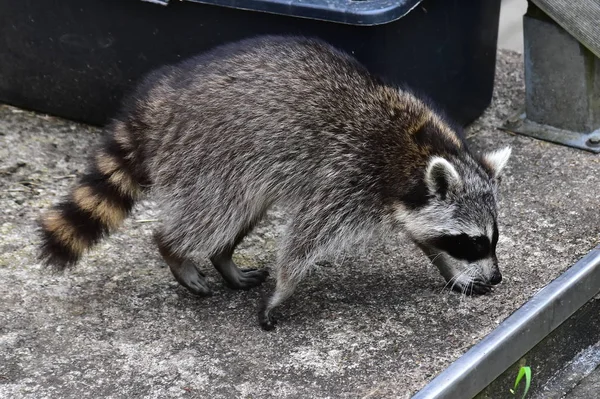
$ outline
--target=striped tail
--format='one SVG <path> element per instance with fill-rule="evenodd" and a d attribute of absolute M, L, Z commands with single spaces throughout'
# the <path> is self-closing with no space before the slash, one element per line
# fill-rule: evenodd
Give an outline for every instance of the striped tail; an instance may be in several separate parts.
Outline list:
<path fill-rule="evenodd" d="M 87 171 L 67 196 L 44 215 L 39 222 L 42 236 L 39 257 L 40 261 L 46 265 L 61 269 L 76 264 L 84 253 L 111 232 L 118 228 L 131 211 L 135 202 L 142 193 L 144 187 L 149 183 L 140 161 L 136 144 L 134 138 L 122 122 L 116 122 L 106 142 L 96 153 Z"/>

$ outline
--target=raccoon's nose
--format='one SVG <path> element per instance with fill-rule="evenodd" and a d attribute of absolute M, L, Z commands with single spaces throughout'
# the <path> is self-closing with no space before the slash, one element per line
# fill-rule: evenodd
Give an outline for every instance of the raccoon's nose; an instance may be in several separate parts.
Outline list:
<path fill-rule="evenodd" d="M 502 276 L 500 272 L 501 271 L 495 270 L 490 280 L 490 284 L 495 285 L 499 284 L 502 280 Z"/>

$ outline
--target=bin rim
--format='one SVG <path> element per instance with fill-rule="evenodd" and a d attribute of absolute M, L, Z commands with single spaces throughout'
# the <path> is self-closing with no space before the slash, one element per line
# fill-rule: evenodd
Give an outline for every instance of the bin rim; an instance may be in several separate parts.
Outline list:
<path fill-rule="evenodd" d="M 188 2 L 219 6 L 237 9 L 262 12 L 345 24 L 362 26 L 366 26 L 386 24 L 400 19 L 409 13 L 423 1 L 421 0 L 178 0 Z M 167 5 L 169 4 L 169 0 L 141 0 Z"/>

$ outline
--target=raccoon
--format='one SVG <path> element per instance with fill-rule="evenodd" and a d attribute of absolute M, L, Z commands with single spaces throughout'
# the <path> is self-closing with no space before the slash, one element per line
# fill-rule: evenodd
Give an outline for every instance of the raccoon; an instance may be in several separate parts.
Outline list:
<path fill-rule="evenodd" d="M 500 177 L 512 151 L 508 147 L 478 156 L 470 151 L 459 127 L 431 107 L 427 101 L 408 90 L 389 84 L 371 73 L 354 58 L 319 39 L 293 36 L 262 36 L 220 46 L 205 53 L 150 73 L 124 102 L 121 111 L 108 126 L 106 140 L 95 153 L 88 169 L 69 194 L 41 218 L 41 260 L 60 269 L 76 264 L 84 252 L 120 225 L 141 195 L 152 193 L 162 213 L 162 222 L 154 236 L 159 251 L 177 281 L 195 295 L 211 295 L 205 277 L 191 260 L 192 254 L 207 257 L 232 289 L 247 289 L 260 285 L 268 276 L 267 270 L 241 269 L 232 260 L 233 251 L 273 205 L 282 205 L 292 214 L 275 261 L 276 287 L 259 305 L 258 320 L 264 330 L 273 330 L 276 320 L 272 311 L 290 296 L 316 260 L 364 242 L 382 232 L 401 228 L 430 258 L 453 289 L 470 294 L 485 294 L 502 279 L 495 252 L 498 240 L 497 199 Z"/>

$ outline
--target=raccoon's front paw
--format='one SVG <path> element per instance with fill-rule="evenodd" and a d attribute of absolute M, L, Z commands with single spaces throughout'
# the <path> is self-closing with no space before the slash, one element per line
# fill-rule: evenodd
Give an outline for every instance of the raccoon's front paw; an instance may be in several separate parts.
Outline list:
<path fill-rule="evenodd" d="M 264 269 L 241 269 L 236 277 L 230 281 L 227 282 L 230 288 L 234 289 L 243 290 L 247 290 L 260 285 L 265 281 L 269 274 L 268 270 Z"/>
<path fill-rule="evenodd" d="M 261 327 L 264 331 L 271 331 L 275 329 L 275 325 L 277 324 L 277 320 L 276 320 L 267 306 L 268 301 L 264 300 L 261 305 L 259 309 L 258 316 L 259 323 Z"/>
<path fill-rule="evenodd" d="M 478 280 L 470 280 L 472 281 L 461 282 L 453 285 L 452 290 L 468 296 L 483 295 L 492 292 L 492 285 L 483 282 Z"/>
<path fill-rule="evenodd" d="M 474 282 L 474 283 L 470 285 L 466 292 L 467 295 L 484 295 L 489 293 L 492 292 L 492 285 L 481 282 Z"/>
<path fill-rule="evenodd" d="M 270 331 L 274 330 L 277 323 L 277 320 L 271 315 L 267 313 L 262 313 L 260 314 L 259 315 L 259 321 L 261 328 L 265 331 Z"/>

